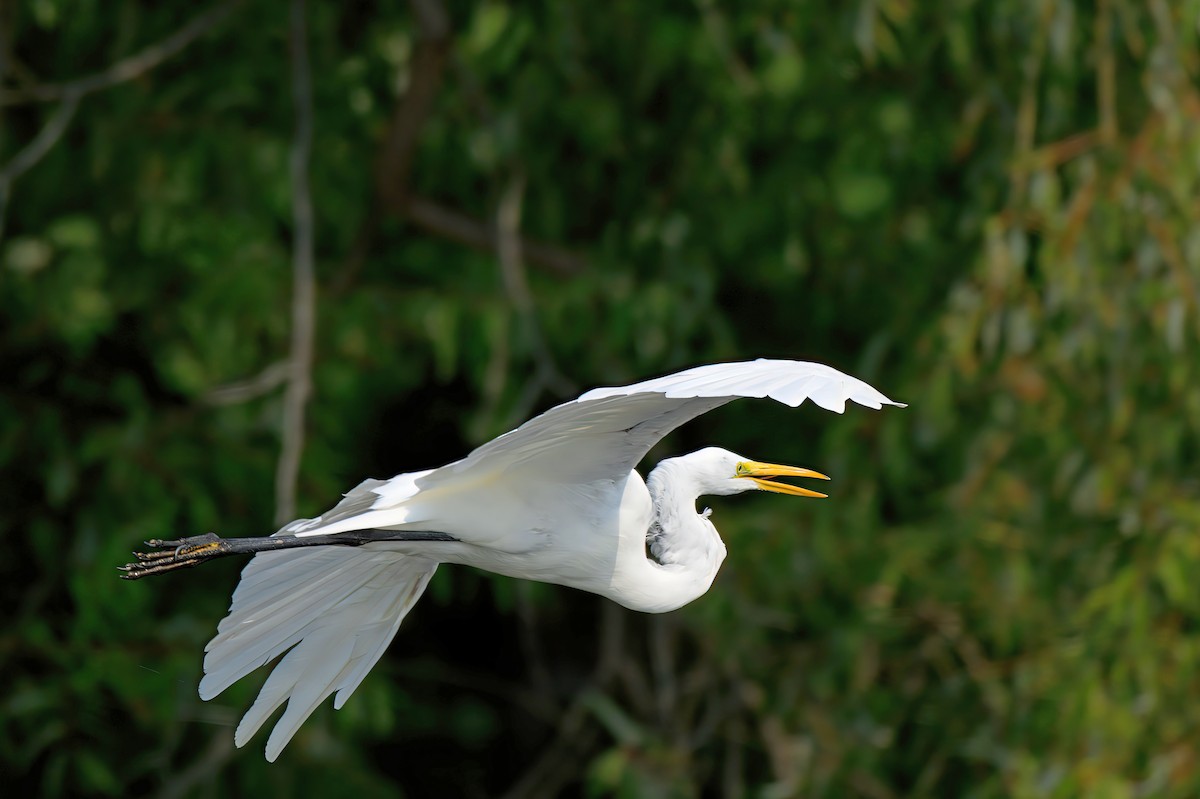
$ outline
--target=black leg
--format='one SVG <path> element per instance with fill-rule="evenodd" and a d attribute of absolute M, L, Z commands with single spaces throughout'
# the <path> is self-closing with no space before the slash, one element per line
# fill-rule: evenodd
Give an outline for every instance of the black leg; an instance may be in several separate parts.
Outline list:
<path fill-rule="evenodd" d="M 445 533 L 432 531 L 361 530 L 338 534 L 300 537 L 289 535 L 224 539 L 213 533 L 173 540 L 150 539 L 144 543 L 154 551 L 133 553 L 137 560 L 119 568 L 122 578 L 131 580 L 194 566 L 219 557 L 315 546 L 349 546 L 354 547 L 373 542 L 400 541 L 452 542 L 459 540 Z"/>

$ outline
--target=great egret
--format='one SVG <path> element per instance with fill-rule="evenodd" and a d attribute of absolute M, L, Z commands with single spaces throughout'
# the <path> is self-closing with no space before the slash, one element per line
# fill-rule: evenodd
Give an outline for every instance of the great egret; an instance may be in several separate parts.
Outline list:
<path fill-rule="evenodd" d="M 753 461 L 723 449 L 709 448 L 661 462 L 644 482 L 634 467 L 657 441 L 684 422 L 740 397 L 768 397 L 795 408 L 808 398 L 820 407 L 842 414 L 847 399 L 876 410 L 887 404 L 900 406 L 864 382 L 818 363 L 762 359 L 751 362 L 706 365 L 628 386 L 595 389 L 550 410 L 444 467 L 361 483 L 318 518 L 292 521 L 270 538 L 221 539 L 212 534 L 173 541 L 147 541 L 155 550 L 123 568 L 128 579 L 163 572 L 230 554 L 258 552 L 244 570 L 229 611 L 207 647 L 199 696 L 208 701 L 255 669 L 283 654 L 234 734 L 236 746 L 243 746 L 285 700 L 288 706 L 268 738 L 265 757 L 273 762 L 302 723 L 326 697 L 336 692 L 334 707 L 340 708 L 382 654 L 440 563 L 466 564 L 505 575 L 569 586 L 599 594 L 633 610 L 660 613 L 679 608 L 707 592 L 727 552 L 707 512 L 696 512 L 697 497 L 760 490 L 799 496 L 824 497 L 821 493 L 774 480 L 779 477 L 829 478 L 812 470 Z"/>

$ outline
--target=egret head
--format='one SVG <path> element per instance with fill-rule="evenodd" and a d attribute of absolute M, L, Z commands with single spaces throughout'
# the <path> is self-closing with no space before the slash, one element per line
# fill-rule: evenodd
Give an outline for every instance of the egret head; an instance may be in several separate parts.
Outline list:
<path fill-rule="evenodd" d="M 790 495 L 823 498 L 825 494 L 795 485 L 776 481 L 779 477 L 804 477 L 828 480 L 827 476 L 810 469 L 755 461 L 721 448 L 710 447 L 685 456 L 704 495 L 728 495 L 753 490 L 761 490 Z"/>

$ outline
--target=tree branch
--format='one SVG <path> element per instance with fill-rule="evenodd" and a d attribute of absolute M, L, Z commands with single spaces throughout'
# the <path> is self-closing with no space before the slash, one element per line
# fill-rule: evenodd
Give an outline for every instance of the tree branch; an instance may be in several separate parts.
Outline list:
<path fill-rule="evenodd" d="M 562 395 L 570 395 L 575 387 L 559 370 L 547 345 L 539 322 L 533 297 L 524 268 L 519 230 L 525 182 L 523 175 L 519 173 L 508 184 L 501 196 L 496 213 L 497 254 L 505 291 L 517 316 L 520 330 L 527 337 L 529 347 L 535 363 L 534 373 L 511 411 L 509 423 L 517 424 L 526 417 L 542 391 L 549 388 Z"/>
<path fill-rule="evenodd" d="M 413 58 L 407 90 L 395 107 L 378 156 L 376 191 L 387 207 L 394 209 L 403 207 L 416 148 L 436 97 L 442 86 L 450 48 L 450 23 L 440 0 L 413 0 L 412 5 L 417 20 L 419 35 Z"/>
<path fill-rule="evenodd" d="M 288 382 L 284 399 L 282 442 L 275 483 L 277 523 L 282 524 L 295 516 L 296 485 L 304 443 L 305 407 L 311 391 L 311 373 L 315 320 L 315 280 L 313 214 L 308 170 L 312 147 L 313 119 L 311 75 L 308 55 L 305 0 L 292 0 L 289 37 L 292 51 L 292 88 L 295 107 L 295 131 L 290 161 L 293 219 L 293 274 L 292 327 Z"/>
<path fill-rule="evenodd" d="M 537 760 L 504 795 L 505 799 L 558 796 L 571 779 L 579 774 L 582 767 L 601 739 L 601 735 L 595 724 L 591 724 L 590 698 L 597 693 L 603 693 L 619 672 L 625 635 L 623 610 L 613 603 L 605 602 L 601 606 L 601 620 L 597 632 L 598 653 L 596 666 L 590 679 L 576 694 L 573 700 L 559 717 L 554 736 Z"/>
<path fill-rule="evenodd" d="M 19 90 L 0 90 L 0 107 L 24 103 L 60 101 L 59 108 L 34 139 L 20 151 L 0 173 L 0 238 L 3 234 L 13 181 L 43 158 L 61 137 L 73 118 L 81 98 L 88 93 L 113 86 L 143 74 L 179 52 L 218 24 L 245 0 L 229 0 L 198 16 L 174 34 L 130 57 L 119 61 L 100 73 L 65 83 L 41 85 Z M 4 41 L 0 42 L 0 78 L 4 77 L 9 65 L 10 54 L 8 49 L 6 28 Z"/>
<path fill-rule="evenodd" d="M 181 771 L 173 773 L 168 770 L 170 777 L 162 786 L 158 795 L 159 799 L 177 799 L 185 796 L 204 781 L 209 780 L 234 753 L 233 738 L 227 730 L 223 729 L 211 736 L 208 746 L 199 755 L 190 757 L 188 766 Z"/>
<path fill-rule="evenodd" d="M 452 45 L 450 21 L 441 0 L 411 0 L 418 29 L 418 42 L 413 56 L 407 90 L 397 104 L 384 135 L 376 161 L 375 193 L 384 210 L 410 222 L 427 232 L 485 252 L 497 252 L 500 240 L 494 227 L 411 192 L 410 178 L 420 137 L 444 81 Z M 564 276 L 577 275 L 587 267 L 584 260 L 564 249 L 538 242 L 523 240 L 519 243 L 528 263 Z M 370 250 L 377 231 L 379 213 L 373 209 L 366 219 L 337 281 L 339 288 L 349 284 Z"/>
<path fill-rule="evenodd" d="M 353 246 L 334 282 L 334 290 L 340 292 L 352 283 L 374 244 L 383 210 L 403 215 L 408 193 L 408 180 L 420 134 L 432 108 L 433 101 L 442 85 L 450 43 L 451 30 L 448 16 L 439 0 L 411 0 L 418 27 L 418 40 L 411 64 L 408 86 L 393 112 L 376 157 L 374 187 L 375 201 L 363 220 Z"/>
<path fill-rule="evenodd" d="M 0 105 L 12 105 L 36 102 L 49 102 L 73 96 L 77 98 L 92 92 L 105 89 L 133 79 L 149 71 L 176 54 L 213 29 L 236 9 L 245 0 L 228 0 L 201 14 L 170 36 L 130 57 L 120 60 L 101 72 L 64 83 L 39 85 L 22 89 L 0 90 Z"/>
<path fill-rule="evenodd" d="M 498 252 L 499 237 L 495 228 L 427 198 L 411 195 L 397 212 L 422 229 L 484 252 Z M 578 275 L 587 269 L 586 259 L 560 247 L 521 237 L 520 246 L 525 259 L 531 264 L 565 277 Z"/>

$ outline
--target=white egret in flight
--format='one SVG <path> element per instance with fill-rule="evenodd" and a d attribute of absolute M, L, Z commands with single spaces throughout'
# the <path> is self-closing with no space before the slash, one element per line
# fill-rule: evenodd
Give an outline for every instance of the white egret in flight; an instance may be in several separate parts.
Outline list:
<path fill-rule="evenodd" d="M 440 563 L 464 564 L 509 576 L 563 585 L 599 594 L 633 610 L 660 613 L 681 607 L 708 591 L 727 551 L 707 513 L 696 512 L 697 497 L 757 490 L 819 498 L 825 494 L 775 480 L 780 477 L 829 478 L 809 469 L 758 462 L 717 447 L 662 461 L 645 480 L 633 469 L 655 443 L 684 422 L 740 397 L 768 397 L 795 408 L 806 400 L 841 414 L 848 399 L 874 409 L 897 404 L 864 382 L 818 363 L 762 359 L 750 362 L 707 365 L 628 386 L 595 389 L 555 407 L 446 466 L 382 480 L 366 479 L 321 517 L 292 521 L 271 537 L 223 539 L 211 534 L 173 541 L 148 541 L 155 550 L 124 567 L 125 577 L 136 578 L 196 564 L 223 555 L 258 552 L 244 570 L 229 611 L 207 647 L 199 696 L 208 701 L 253 670 L 282 655 L 234 735 L 242 747 L 285 701 L 288 706 L 268 738 L 265 757 L 272 762 L 315 708 L 335 691 L 334 707 L 340 708 L 383 653 Z"/>

